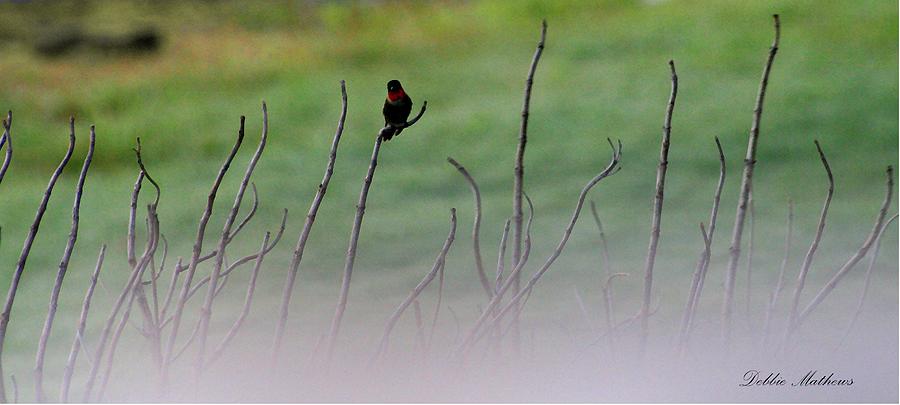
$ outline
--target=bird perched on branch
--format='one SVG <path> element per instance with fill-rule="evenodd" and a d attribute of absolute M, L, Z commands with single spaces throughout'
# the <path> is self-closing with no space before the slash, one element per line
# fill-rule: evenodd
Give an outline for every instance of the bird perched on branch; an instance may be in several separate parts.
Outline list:
<path fill-rule="evenodd" d="M 387 83 L 387 95 L 383 109 L 383 113 L 385 120 L 385 127 L 389 126 L 394 127 L 389 130 L 384 132 L 383 138 L 386 142 L 394 136 L 399 135 L 402 131 L 407 121 L 412 109 L 412 100 L 406 93 L 398 80 L 392 80 Z"/>

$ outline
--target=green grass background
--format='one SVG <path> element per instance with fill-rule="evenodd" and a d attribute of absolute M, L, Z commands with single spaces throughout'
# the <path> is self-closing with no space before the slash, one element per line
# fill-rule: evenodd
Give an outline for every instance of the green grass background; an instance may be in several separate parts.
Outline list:
<path fill-rule="evenodd" d="M 137 170 L 131 150 L 140 135 L 148 169 L 164 188 L 159 210 L 171 257 L 188 256 L 209 186 L 235 137 L 239 115 L 247 115 L 247 140 L 219 195 L 205 245 L 212 246 L 261 126 L 260 100 L 269 103 L 270 143 L 254 177 L 262 201 L 256 219 L 235 243 L 233 256 L 256 250 L 264 230 L 276 228 L 283 207 L 291 211 L 285 238 L 266 262 L 252 319 L 238 344 L 267 346 L 290 253 L 323 170 L 340 107 L 339 79 L 348 82 L 349 112 L 335 173 L 303 260 L 290 327 L 308 347 L 328 324 L 335 302 L 356 199 L 377 129 L 386 80 L 400 79 L 417 104 L 427 99 L 430 107 L 421 122 L 384 147 L 368 204 L 345 329 L 348 341 L 381 322 L 429 267 L 446 234 L 449 208 L 459 209 L 459 236 L 449 258 L 446 298 L 462 318 L 471 319 L 484 299 L 473 270 L 471 252 L 472 197 L 461 176 L 444 160 L 451 155 L 465 165 L 480 184 L 484 199 L 482 246 L 491 273 L 503 221 L 510 215 L 512 169 L 526 72 L 544 17 L 549 24 L 547 46 L 534 82 L 524 187 L 536 204 L 532 270 L 553 250 L 583 184 L 608 163 L 607 136 L 624 143 L 623 171 L 602 182 L 590 196 L 597 202 L 612 249 L 613 270 L 630 273 L 617 296 L 622 317 L 638 307 L 664 108 L 669 91 L 668 59 L 675 59 L 680 79 L 654 294 L 665 308 L 654 322 L 660 340 L 675 329 L 701 242 L 697 224 L 707 218 L 718 167 L 713 136 L 721 138 L 729 168 L 703 312 L 715 323 L 742 162 L 760 74 L 772 36 L 771 13 L 782 15 L 782 45 L 773 69 L 763 118 L 754 191 L 756 207 L 754 295 L 749 321 L 757 323 L 780 261 L 787 199 L 794 199 L 797 211 L 791 280 L 811 239 L 827 184 L 812 141 L 819 139 L 835 171 L 836 193 L 821 251 L 813 266 L 804 302 L 863 241 L 884 194 L 884 167 L 897 164 L 897 4 L 884 1 L 768 1 L 752 2 L 672 1 L 286 2 L 70 2 L 0 3 L 0 108 L 14 110 L 14 161 L 0 189 L 0 284 L 6 286 L 47 179 L 65 150 L 68 115 L 76 115 L 79 140 L 76 154 L 57 187 L 27 267 L 13 313 L 4 361 L 25 391 L 46 302 L 69 225 L 72 193 L 91 124 L 97 124 L 97 154 L 86 186 L 78 244 L 66 282 L 48 361 L 50 390 L 68 348 L 84 288 L 101 243 L 110 247 L 88 334 L 92 339 L 127 273 L 124 251 L 130 192 Z M 602 276 L 596 230 L 589 216 L 583 216 L 563 256 L 540 285 L 525 314 L 534 322 L 559 315 L 578 319 L 572 289 L 578 288 L 599 317 Z M 79 52 L 59 59 L 42 59 L 30 50 L 35 37 L 71 24 L 93 33 L 115 33 L 146 25 L 158 26 L 165 38 L 160 52 L 144 57 Z M 888 231 L 877 270 L 873 307 L 897 312 L 897 230 Z M 243 295 L 242 278 L 237 277 L 215 313 L 215 331 L 224 332 Z M 833 294 L 836 301 L 857 297 L 863 272 L 859 269 Z M 824 311 L 839 332 L 852 313 L 846 306 L 825 303 Z M 738 314 L 744 317 L 746 276 L 743 266 L 738 281 Z"/>

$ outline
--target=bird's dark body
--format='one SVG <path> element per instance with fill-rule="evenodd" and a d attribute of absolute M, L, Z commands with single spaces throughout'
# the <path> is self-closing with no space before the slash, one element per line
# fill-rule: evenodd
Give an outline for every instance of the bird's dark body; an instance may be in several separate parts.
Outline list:
<path fill-rule="evenodd" d="M 398 80 L 393 80 L 388 83 L 388 96 L 385 101 L 382 112 L 385 120 L 385 126 L 391 125 L 399 127 L 406 123 L 412 110 L 412 100 L 403 90 Z M 387 131 L 383 137 L 385 141 L 389 140 L 394 136 L 398 135 L 402 132 L 403 128 L 394 128 L 394 131 Z"/>

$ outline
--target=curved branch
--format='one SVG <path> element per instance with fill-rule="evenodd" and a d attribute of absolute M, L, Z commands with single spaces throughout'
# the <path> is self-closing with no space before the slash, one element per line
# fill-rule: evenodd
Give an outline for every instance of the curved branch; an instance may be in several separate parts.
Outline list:
<path fill-rule="evenodd" d="M 2 123 L 4 129 L 4 133 L 0 139 L 0 149 L 5 143 L 6 149 L 4 160 L 0 168 L 0 182 L 1 184 L 11 162 L 13 150 L 11 132 L 12 116 L 12 112 L 10 109 L 7 114 L 7 118 Z"/>
<path fill-rule="evenodd" d="M 474 199 L 474 222 L 472 230 L 473 248 L 473 253 L 478 277 L 489 298 L 494 294 L 484 269 L 480 246 L 480 230 L 482 213 L 481 210 L 481 194 L 478 186 L 474 179 L 464 167 L 451 157 L 447 157 L 447 161 L 456 168 L 465 179 L 469 185 L 472 191 Z"/>
<path fill-rule="evenodd" d="M 402 124 L 396 125 L 389 123 L 382 128 L 379 132 L 378 137 L 382 138 L 388 134 L 393 132 L 399 129 L 404 129 L 410 127 L 416 123 L 422 117 L 426 110 L 427 106 L 427 100 L 423 101 L 423 105 L 417 115 L 412 119 Z"/>
<path fill-rule="evenodd" d="M 2 369 L 2 354 L 9 320 L 20 280 L 25 268 L 26 263 L 46 210 L 54 187 L 63 170 L 68 163 L 73 153 L 75 145 L 74 117 L 70 117 L 69 145 L 65 155 L 52 175 L 44 193 L 26 239 L 11 280 L 10 286 L 0 319 L 0 403 L 7 400 Z"/>
<path fill-rule="evenodd" d="M 208 291 L 200 312 L 200 329 L 198 339 L 198 346 L 197 359 L 195 365 L 195 381 L 198 381 L 203 369 L 206 346 L 214 301 L 219 286 L 218 284 L 224 258 L 225 249 L 232 236 L 232 229 L 242 202 L 249 181 L 266 146 L 268 134 L 268 116 L 266 103 L 262 101 L 262 133 L 257 148 L 249 162 L 237 192 L 231 209 L 224 223 L 217 249 L 218 253 L 215 259 L 210 278 Z"/>
<path fill-rule="evenodd" d="M 493 322 L 498 325 L 503 316 L 516 306 L 525 294 L 529 293 L 534 286 L 561 254 L 570 236 L 579 216 L 588 192 L 598 183 L 605 178 L 615 173 L 621 158 L 621 142 L 618 143 L 618 147 L 608 140 L 613 150 L 611 161 L 605 169 L 586 184 L 581 191 L 577 200 L 576 206 L 569 223 L 564 230 L 562 238 L 557 247 L 541 268 L 534 274 L 525 287 L 516 294 L 499 313 Z M 510 279 L 505 283 L 499 294 L 495 294 L 494 298 L 489 303 L 458 349 L 458 354 L 465 355 L 483 334 L 482 327 L 500 303 L 500 299 L 511 285 L 511 280 L 523 269 L 520 262 L 510 275 Z"/>
<path fill-rule="evenodd" d="M 77 182 L 72 212 L 71 228 L 68 238 L 51 293 L 48 311 L 39 340 L 35 361 L 34 375 L 35 402 L 44 402 L 45 398 L 43 390 L 43 369 L 47 345 L 57 310 L 62 283 L 67 272 L 70 260 L 77 240 L 80 218 L 80 210 L 85 181 L 93 158 L 96 138 L 95 127 L 91 124 L 89 147 Z"/>
<path fill-rule="evenodd" d="M 785 338 L 785 345 L 797 325 L 798 307 L 801 293 L 804 287 L 807 275 L 812 263 L 813 258 L 817 250 L 823 234 L 826 223 L 826 218 L 834 192 L 834 179 L 828 162 L 817 140 L 816 139 L 815 144 L 823 165 L 826 171 L 829 183 L 829 187 L 825 202 L 822 209 L 815 236 L 813 241 L 803 260 L 798 276 L 793 296 L 790 312 L 787 331 Z"/>
<path fill-rule="evenodd" d="M 429 284 L 433 280 L 440 269 L 444 267 L 446 256 L 455 239 L 456 225 L 456 208 L 451 208 L 451 227 L 447 238 L 431 269 L 394 312 L 388 320 L 377 351 L 372 360 L 373 362 L 385 354 L 388 346 L 390 335 L 397 322 L 403 313 Z"/>
<path fill-rule="evenodd" d="M 863 258 L 874 243 L 878 233 L 885 221 L 887 211 L 891 203 L 893 192 L 893 168 L 889 165 L 886 171 L 887 182 L 886 186 L 887 192 L 874 226 L 872 230 L 863 244 L 858 250 L 833 276 L 812 300 L 800 314 L 797 318 L 796 327 L 800 326 L 814 309 L 827 297 L 841 279 Z"/>

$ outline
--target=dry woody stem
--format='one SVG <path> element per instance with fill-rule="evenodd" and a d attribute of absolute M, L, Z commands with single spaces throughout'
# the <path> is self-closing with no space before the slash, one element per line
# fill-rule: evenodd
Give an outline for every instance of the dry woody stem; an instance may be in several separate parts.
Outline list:
<path fill-rule="evenodd" d="M 670 142 L 672 117 L 674 110 L 678 87 L 678 79 L 674 62 L 670 59 L 669 64 L 671 76 L 671 90 L 665 114 L 659 161 L 656 178 L 655 195 L 653 202 L 650 239 L 645 264 L 643 298 L 640 313 L 641 326 L 640 345 L 641 352 L 645 351 L 649 334 L 649 315 L 651 303 L 653 273 L 660 234 L 660 228 L 664 197 L 665 182 L 668 165 L 668 157 Z"/>
<path fill-rule="evenodd" d="M 10 286 L 0 318 L 0 402 L 7 402 L 7 398 L 2 368 L 2 354 L 12 309 L 21 277 L 24 272 L 26 263 L 48 205 L 53 189 L 63 170 L 68 163 L 74 151 L 75 143 L 74 118 L 70 118 L 69 144 L 65 155 L 53 173 L 45 190 L 34 219 L 25 240 L 23 248 L 13 273 Z"/>
<path fill-rule="evenodd" d="M 753 118 L 749 136 L 747 152 L 745 157 L 739 196 L 730 247 L 730 254 L 725 276 L 724 295 L 722 310 L 722 333 L 727 351 L 731 346 L 735 280 L 740 256 L 743 229 L 752 187 L 752 178 L 756 160 L 757 147 L 764 101 L 770 73 L 779 46 L 780 32 L 780 22 L 778 14 L 773 15 L 775 36 L 769 51 L 763 72 L 753 113 Z"/>
<path fill-rule="evenodd" d="M 96 137 L 94 126 L 91 126 L 89 148 L 78 179 L 72 212 L 71 228 L 62 258 L 59 265 L 55 282 L 52 290 L 46 319 L 39 339 L 34 370 L 34 385 L 36 402 L 45 402 L 45 397 L 43 390 L 43 375 L 44 361 L 48 342 L 58 306 L 59 296 L 62 286 L 77 239 L 79 226 L 81 201 L 85 182 L 94 154 Z"/>

